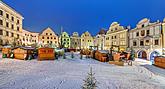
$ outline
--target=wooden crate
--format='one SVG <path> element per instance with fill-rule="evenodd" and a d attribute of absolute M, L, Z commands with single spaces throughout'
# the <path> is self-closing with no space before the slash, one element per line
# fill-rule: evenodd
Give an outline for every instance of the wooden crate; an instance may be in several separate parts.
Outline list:
<path fill-rule="evenodd" d="M 54 60 L 55 59 L 55 55 L 54 48 L 39 48 L 38 51 L 38 59 L 39 61 L 46 60 Z"/>

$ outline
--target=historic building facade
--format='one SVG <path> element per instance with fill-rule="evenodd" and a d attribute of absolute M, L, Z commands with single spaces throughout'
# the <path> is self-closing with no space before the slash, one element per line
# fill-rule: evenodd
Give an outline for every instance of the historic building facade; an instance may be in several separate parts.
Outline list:
<path fill-rule="evenodd" d="M 128 29 L 127 29 L 122 26 L 120 26 L 120 24 L 116 22 L 113 22 L 110 27 L 106 34 L 105 39 L 105 46 L 104 46 L 106 50 L 110 50 L 111 46 L 113 49 L 113 50 L 118 51 L 126 51 L 128 47 Z"/>
<path fill-rule="evenodd" d="M 46 45 L 51 44 L 56 46 L 57 48 L 59 45 L 59 43 L 57 42 L 59 42 L 57 34 L 50 28 L 49 27 L 47 28 L 40 33 L 39 36 L 39 44 L 42 45 Z"/>
<path fill-rule="evenodd" d="M 91 47 L 89 46 L 94 46 L 94 40 L 90 33 L 87 31 L 81 35 L 81 49 L 89 49 Z"/>
<path fill-rule="evenodd" d="M 60 36 L 59 41 L 60 45 L 65 48 L 70 48 L 70 38 L 68 33 L 66 32 L 62 32 Z"/>
<path fill-rule="evenodd" d="M 165 55 L 165 17 L 162 24 L 162 37 L 163 35 L 162 40 L 163 42 L 162 43 L 163 49 L 162 47 L 163 51 L 162 54 Z"/>
<path fill-rule="evenodd" d="M 38 44 L 39 40 L 38 42 L 39 38 L 38 40 L 39 36 L 39 33 L 31 32 L 27 30 L 24 30 L 23 28 L 22 32 L 22 36 L 23 36 L 22 40 L 22 44 L 26 46 L 35 45 L 33 44 Z"/>
<path fill-rule="evenodd" d="M 71 48 L 78 49 L 82 48 L 81 47 L 81 38 L 79 36 L 78 32 L 74 32 L 71 37 Z"/>
<path fill-rule="evenodd" d="M 134 29 L 130 30 L 129 35 L 129 44 L 130 48 L 132 48 L 136 51 L 138 59 L 139 58 L 151 60 L 154 60 L 153 57 L 162 53 L 162 37 L 161 30 L 162 32 L 161 25 L 162 25 L 161 22 L 157 21 L 158 22 L 151 23 L 149 19 L 145 18 L 141 20 Z"/>
<path fill-rule="evenodd" d="M 101 29 L 99 33 L 98 33 L 94 39 L 94 47 L 95 45 L 98 49 L 99 50 L 104 50 L 104 47 L 105 43 L 104 45 L 105 41 L 105 37 L 106 33 L 105 29 Z"/>
<path fill-rule="evenodd" d="M 4 3 L 0 0 L 0 35 L 1 43 L 2 45 L 13 44 L 15 40 L 18 43 L 16 44 L 20 44 L 21 46 L 22 42 L 21 44 L 22 36 L 21 37 L 22 29 L 22 22 L 23 18 L 22 15 L 21 15 L 13 9 Z"/>

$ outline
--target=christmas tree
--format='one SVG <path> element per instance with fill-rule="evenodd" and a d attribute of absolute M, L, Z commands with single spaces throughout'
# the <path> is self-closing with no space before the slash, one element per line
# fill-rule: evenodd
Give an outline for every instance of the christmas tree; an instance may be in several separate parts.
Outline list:
<path fill-rule="evenodd" d="M 96 89 L 97 85 L 97 82 L 94 76 L 96 74 L 92 72 L 92 68 L 91 66 L 90 71 L 87 76 L 86 80 L 84 80 L 84 86 L 83 84 L 82 89 Z"/>

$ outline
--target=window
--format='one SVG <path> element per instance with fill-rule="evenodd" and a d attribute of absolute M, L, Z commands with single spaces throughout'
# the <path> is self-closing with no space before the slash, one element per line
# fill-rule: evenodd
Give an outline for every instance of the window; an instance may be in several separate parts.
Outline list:
<path fill-rule="evenodd" d="M 45 34 L 48 35 L 48 33 Z"/>
<path fill-rule="evenodd" d="M 155 40 L 155 45 L 159 45 L 159 40 Z"/>
<path fill-rule="evenodd" d="M 19 34 L 17 34 L 17 38 L 19 38 Z"/>
<path fill-rule="evenodd" d="M 15 34 L 11 33 L 11 37 L 14 37 L 14 35 Z"/>
<path fill-rule="evenodd" d="M 44 39 L 44 37 L 41 38 Z M 43 41 L 43 43 L 44 43 L 44 42 Z"/>
<path fill-rule="evenodd" d="M 145 36 L 145 30 L 142 30 L 141 32 L 141 36 Z"/>
<path fill-rule="evenodd" d="M 44 41 L 43 42 L 44 44 Z"/>
<path fill-rule="evenodd" d="M 140 41 L 140 46 L 144 46 L 144 41 Z"/>
<path fill-rule="evenodd" d="M 139 36 L 139 32 L 137 32 L 136 34 L 137 38 Z"/>
<path fill-rule="evenodd" d="M 12 17 L 12 21 L 14 21 L 14 17 Z"/>
<path fill-rule="evenodd" d="M 133 43 L 133 46 L 137 46 L 137 42 L 135 40 Z"/>
<path fill-rule="evenodd" d="M 107 37 L 106 40 L 109 40 L 109 37 Z"/>
<path fill-rule="evenodd" d="M 3 20 L 0 20 L 0 25 L 3 25 Z"/>
<path fill-rule="evenodd" d="M 49 39 L 49 37 L 46 38 Z"/>
<path fill-rule="evenodd" d="M 53 39 L 53 37 L 50 38 Z"/>
<path fill-rule="evenodd" d="M 147 30 L 147 36 L 150 34 L 150 30 Z"/>
<path fill-rule="evenodd" d="M 3 32 L 1 28 L 0 31 L 0 35 L 3 35 Z"/>
<path fill-rule="evenodd" d="M 9 27 L 9 23 L 7 21 L 6 23 L 6 27 Z"/>
<path fill-rule="evenodd" d="M 142 26 L 143 29 L 144 25 L 144 23 Z"/>
<path fill-rule="evenodd" d="M 149 39 L 148 41 L 147 39 L 145 44 L 148 46 L 151 45 L 149 43 Z"/>
<path fill-rule="evenodd" d="M 117 38 L 115 35 L 115 40 Z"/>
<path fill-rule="evenodd" d="M 3 12 L 4 11 L 0 10 L 0 15 L 3 16 Z"/>
<path fill-rule="evenodd" d="M 9 36 L 9 32 L 7 30 L 6 32 L 6 36 Z"/>
<path fill-rule="evenodd" d="M 11 28 L 12 29 L 14 29 L 14 25 L 12 23 Z"/>
<path fill-rule="evenodd" d="M 56 39 L 56 37 L 53 38 Z"/>
<path fill-rule="evenodd" d="M 52 33 L 49 34 L 52 35 Z"/>
<path fill-rule="evenodd" d="M 63 40 L 66 41 L 66 39 Z"/>
<path fill-rule="evenodd" d="M 17 20 L 17 24 L 21 23 L 19 22 L 21 21 Z"/>
<path fill-rule="evenodd" d="M 113 35 L 112 38 L 113 40 Z"/>
<path fill-rule="evenodd" d="M 9 14 L 6 14 L 6 18 L 10 19 L 9 18 Z"/>
<path fill-rule="evenodd" d="M 49 43 L 49 41 L 46 42 Z"/>
<path fill-rule="evenodd" d="M 52 41 L 49 42 L 52 44 Z"/>
<path fill-rule="evenodd" d="M 19 31 L 19 29 L 21 28 L 17 27 L 17 31 Z"/>

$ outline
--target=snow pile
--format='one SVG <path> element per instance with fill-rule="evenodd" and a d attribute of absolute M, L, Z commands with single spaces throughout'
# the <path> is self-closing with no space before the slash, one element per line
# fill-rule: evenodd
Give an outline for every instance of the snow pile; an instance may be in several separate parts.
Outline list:
<path fill-rule="evenodd" d="M 0 89 L 81 89 L 82 85 L 83 85 L 83 81 L 86 77 L 86 76 L 90 69 L 91 66 L 92 68 L 96 79 L 99 83 L 97 89 L 161 89 L 165 88 L 165 82 L 161 82 L 161 80 L 158 76 L 151 72 L 147 69 L 140 65 L 128 66 L 121 67 L 119 66 L 111 65 L 107 63 L 102 63 L 92 59 L 86 59 L 84 56 L 83 59 L 80 59 L 80 56 L 77 52 L 72 60 L 70 53 L 69 53 L 65 55 L 67 59 L 62 59 L 62 57 L 57 60 L 53 61 L 36 61 L 38 60 L 25 61 L 8 59 L 4 59 L 0 60 Z"/>

